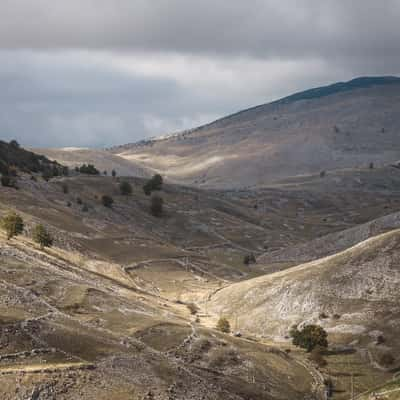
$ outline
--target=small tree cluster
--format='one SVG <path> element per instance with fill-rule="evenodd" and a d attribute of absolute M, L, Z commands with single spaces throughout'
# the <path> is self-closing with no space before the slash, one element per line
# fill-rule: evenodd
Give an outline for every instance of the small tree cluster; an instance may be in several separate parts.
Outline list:
<path fill-rule="evenodd" d="M 294 326 L 290 331 L 290 335 L 292 338 L 292 343 L 297 346 L 306 349 L 307 352 L 311 352 L 317 345 L 323 348 L 328 348 L 327 332 L 320 326 L 311 324 L 312 325 L 306 325 L 302 330 L 298 330 L 297 326 Z"/>
<path fill-rule="evenodd" d="M 122 181 L 119 186 L 120 192 L 123 195 L 131 195 L 132 193 L 132 188 L 131 184 L 127 181 Z"/>
<path fill-rule="evenodd" d="M 98 175 L 100 174 L 99 170 L 97 170 L 93 164 L 84 164 L 79 167 L 76 167 L 75 170 L 80 173 L 85 174 L 94 175 Z"/>
<path fill-rule="evenodd" d="M 23 220 L 21 216 L 14 212 L 10 212 L 1 219 L 1 224 L 2 228 L 6 231 L 7 239 L 8 240 L 15 236 L 19 235 L 23 232 L 24 226 Z"/>
<path fill-rule="evenodd" d="M 254 254 L 252 253 L 248 254 L 247 253 L 244 257 L 243 262 L 245 265 L 248 265 L 256 263 L 256 258 Z"/>
<path fill-rule="evenodd" d="M 153 191 L 158 191 L 162 189 L 163 181 L 163 179 L 161 175 L 159 174 L 155 174 L 152 178 L 145 183 L 143 187 L 144 193 L 149 196 Z"/>
<path fill-rule="evenodd" d="M 47 230 L 42 224 L 39 224 L 34 227 L 32 234 L 32 237 L 34 241 L 40 245 L 41 249 L 45 247 L 51 247 L 53 243 L 53 239 L 51 235 Z"/>
<path fill-rule="evenodd" d="M 227 318 L 223 317 L 220 317 L 215 328 L 224 333 L 230 333 L 231 329 L 230 324 Z"/>

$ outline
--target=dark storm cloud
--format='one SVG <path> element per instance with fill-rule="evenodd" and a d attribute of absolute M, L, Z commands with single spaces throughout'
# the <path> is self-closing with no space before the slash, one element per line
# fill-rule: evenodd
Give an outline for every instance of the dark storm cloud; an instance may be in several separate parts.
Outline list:
<path fill-rule="evenodd" d="M 55 146 L 102 146 L 134 141 L 146 137 L 191 127 L 237 110 L 271 100 L 298 90 L 364 75 L 400 74 L 399 30 L 400 0 L 356 0 L 350 1 L 328 0 L 262 0 L 222 1 L 201 0 L 71 0 L 65 1 L 43 0 L 0 0 L 0 139 L 16 138 L 26 145 Z"/>
<path fill-rule="evenodd" d="M 120 48 L 159 51 L 172 51 L 194 53 L 201 52 L 233 54 L 248 54 L 261 57 L 284 57 L 325 55 L 368 55 L 372 52 L 378 56 L 398 50 L 400 35 L 398 24 L 400 16 L 400 2 L 396 0 L 355 0 L 349 1 L 327 0 L 234 0 L 226 1 L 204 0 L 200 1 L 182 0 L 71 0 L 65 1 L 43 0 L 1 0 L 0 46 L 8 48 L 78 48 L 115 49 Z"/>

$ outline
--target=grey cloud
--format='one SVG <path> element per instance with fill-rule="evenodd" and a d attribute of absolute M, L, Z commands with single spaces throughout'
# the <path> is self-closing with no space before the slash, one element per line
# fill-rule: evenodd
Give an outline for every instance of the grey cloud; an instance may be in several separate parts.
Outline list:
<path fill-rule="evenodd" d="M 129 75 L 106 66 L 88 65 L 84 55 L 72 53 L 53 55 L 24 52 L 2 51 L 0 57 L 0 139 L 7 140 L 15 138 L 25 145 L 44 146 L 107 146 L 128 141 L 133 141 L 171 130 L 178 130 L 207 120 L 199 119 L 199 113 L 205 112 L 207 102 L 192 98 L 176 81 L 170 79 Z"/>
<path fill-rule="evenodd" d="M 296 91 L 362 75 L 395 75 L 400 73 L 399 31 L 400 0 L 357 0 L 349 1 L 327 0 L 201 0 L 71 0 L 65 1 L 43 0 L 0 0 L 0 139 L 16 138 L 25 145 L 46 146 L 107 146 L 192 127 L 238 110 L 272 100 Z"/>
<path fill-rule="evenodd" d="M 367 57 L 397 51 L 400 37 L 398 22 L 400 15 L 400 2 L 396 0 L 354 0 L 350 2 L 333 0 L 301 0 L 293 1 L 271 0 L 225 1 L 205 0 L 199 1 L 177 0 L 119 0 L 115 1 L 101 0 L 72 0 L 60 2 L 49 0 L 2 0 L 0 7 L 2 21 L 0 28 L 0 46 L 4 48 L 83 48 L 170 51 L 193 53 L 204 53 L 245 54 L 262 57 L 347 56 L 357 55 Z"/>

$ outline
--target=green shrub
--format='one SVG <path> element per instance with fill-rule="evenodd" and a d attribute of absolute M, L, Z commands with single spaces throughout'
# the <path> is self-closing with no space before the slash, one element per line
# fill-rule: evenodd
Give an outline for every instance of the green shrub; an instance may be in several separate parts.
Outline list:
<path fill-rule="evenodd" d="M 32 237 L 34 241 L 40 245 L 41 249 L 45 247 L 51 247 L 53 243 L 53 239 L 51 235 L 42 224 L 39 224 L 34 227 L 32 234 Z"/>
<path fill-rule="evenodd" d="M 161 175 L 159 174 L 155 174 L 152 178 L 145 183 L 143 187 L 144 192 L 146 195 L 150 195 L 153 191 L 158 191 L 162 189 L 163 181 L 163 179 Z"/>
<path fill-rule="evenodd" d="M 107 195 L 103 195 L 101 199 L 102 204 L 106 207 L 111 208 L 114 201 L 112 197 Z"/>
<path fill-rule="evenodd" d="M 224 333 L 230 333 L 231 329 L 230 324 L 227 318 L 223 317 L 220 317 L 215 328 Z"/>
<path fill-rule="evenodd" d="M 97 169 L 93 164 L 84 164 L 77 168 L 76 169 L 77 171 L 83 174 L 95 175 L 99 175 L 100 173 Z"/>
<path fill-rule="evenodd" d="M 132 187 L 130 183 L 126 181 L 124 181 L 119 184 L 120 192 L 123 195 L 131 195 L 132 193 Z"/>
<path fill-rule="evenodd" d="M 323 328 L 317 325 L 306 325 L 302 330 L 298 330 L 296 325 L 290 331 L 290 335 L 292 339 L 293 344 L 297 346 L 306 349 L 308 353 L 313 350 L 317 345 L 327 349 L 328 345 L 327 334 Z"/>
<path fill-rule="evenodd" d="M 19 235 L 23 232 L 24 226 L 23 220 L 21 216 L 14 212 L 10 212 L 1 219 L 1 227 L 6 231 L 7 239 L 8 240 L 15 236 Z"/>

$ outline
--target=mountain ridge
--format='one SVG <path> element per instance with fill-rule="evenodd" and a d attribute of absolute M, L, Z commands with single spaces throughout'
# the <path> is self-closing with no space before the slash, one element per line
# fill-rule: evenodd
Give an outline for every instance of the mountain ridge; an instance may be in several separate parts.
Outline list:
<path fill-rule="evenodd" d="M 400 158 L 400 143 L 397 133 L 400 128 L 400 79 L 395 77 L 365 77 L 297 93 L 274 102 L 244 110 L 195 129 L 157 139 L 119 146 L 108 150 L 113 154 L 163 174 L 171 182 L 214 188 L 234 188 L 255 187 L 276 182 L 293 176 L 318 174 L 322 171 L 350 168 L 368 167 L 372 163 L 381 166 L 397 162 Z"/>
<path fill-rule="evenodd" d="M 134 142 L 128 143 L 121 145 L 113 146 L 107 150 L 117 149 L 125 146 L 136 145 L 140 145 L 167 139 L 187 133 L 192 133 L 205 128 L 216 123 L 232 118 L 246 112 L 255 110 L 270 105 L 276 105 L 303 100 L 310 100 L 331 95 L 334 94 L 351 90 L 367 88 L 375 85 L 396 84 L 400 84 L 400 78 L 396 76 L 387 75 L 389 76 L 363 76 L 354 78 L 348 81 L 341 81 L 326 85 L 311 88 L 311 89 L 302 90 L 275 100 L 246 108 L 216 119 L 208 123 L 196 127 L 159 136 L 155 136 L 149 139 L 144 139 Z"/>

